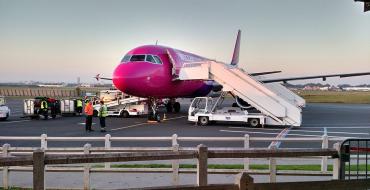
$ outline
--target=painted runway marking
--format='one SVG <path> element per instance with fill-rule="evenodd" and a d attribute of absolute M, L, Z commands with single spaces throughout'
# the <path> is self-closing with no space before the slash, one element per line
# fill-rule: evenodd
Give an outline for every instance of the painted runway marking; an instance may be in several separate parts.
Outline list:
<path fill-rule="evenodd" d="M 18 121 L 10 121 L 0 122 L 0 124 L 3 124 L 14 123 L 27 122 L 32 120 L 20 120 Z"/>
<path fill-rule="evenodd" d="M 334 127 L 339 126 L 337 127 L 344 126 L 366 126 L 370 127 L 370 123 L 359 123 L 355 124 L 305 124 L 302 126 L 312 126 L 312 128 L 316 128 L 315 126 L 319 127 L 318 128 L 325 126 L 329 126 Z"/>
<path fill-rule="evenodd" d="M 338 129 L 370 129 L 370 124 L 369 126 L 365 126 L 361 125 L 363 126 L 359 125 L 361 126 L 357 126 L 341 127 L 336 126 L 338 127 L 327 127 L 325 128 L 331 129 L 329 128 Z M 307 129 L 308 128 L 316 129 L 325 127 L 323 126 L 324 127 L 303 127 Z M 346 126 L 348 126 L 347 124 Z"/>
<path fill-rule="evenodd" d="M 274 129 L 258 128 L 253 128 L 237 127 L 228 127 L 230 128 L 241 129 L 254 130 L 258 130 L 275 131 L 279 131 L 282 129 Z M 343 134 L 360 135 L 370 135 L 369 133 L 356 133 L 348 132 L 344 132 L 338 131 L 340 132 L 334 131 L 332 132 L 326 132 L 328 133 L 339 134 Z M 295 129 L 291 129 L 291 132 L 300 132 L 317 133 L 323 133 L 323 131 L 317 131 L 305 130 Z M 319 129 L 318 127 L 315 129 Z M 326 127 L 324 128 L 329 128 L 327 127 Z"/>
<path fill-rule="evenodd" d="M 259 132 L 243 131 L 224 130 L 218 130 L 221 132 L 237 133 L 252 134 L 260 134 L 273 135 L 277 135 L 278 133 Z M 312 137 L 323 137 L 320 135 L 314 135 L 298 134 L 287 134 L 287 136 L 295 136 Z M 355 137 L 339 136 L 327 136 L 330 138 L 357 138 L 359 137 Z"/>
<path fill-rule="evenodd" d="M 140 123 L 136 124 L 123 127 L 111 129 L 110 131 L 116 131 L 118 130 L 130 128 L 144 125 L 149 124 L 151 124 L 146 122 L 144 123 Z M 188 116 L 179 116 L 181 117 L 176 117 L 167 119 L 167 120 L 165 121 L 172 120 L 183 118 Z"/>
<path fill-rule="evenodd" d="M 124 129 L 130 128 L 143 125 L 149 124 L 151 123 L 138 123 L 140 124 L 136 124 L 123 127 L 111 129 L 110 131 L 114 131 Z"/>
<path fill-rule="evenodd" d="M 292 127 L 288 128 L 286 128 L 279 133 L 276 137 L 277 138 L 285 138 L 291 129 Z M 272 141 L 270 145 L 267 147 L 270 148 L 273 146 L 276 146 L 278 149 L 281 144 L 281 141 Z"/>
<path fill-rule="evenodd" d="M 77 124 L 81 125 L 86 125 L 86 123 L 84 122 L 82 122 Z M 95 125 L 97 123 L 92 123 L 92 125 Z"/>

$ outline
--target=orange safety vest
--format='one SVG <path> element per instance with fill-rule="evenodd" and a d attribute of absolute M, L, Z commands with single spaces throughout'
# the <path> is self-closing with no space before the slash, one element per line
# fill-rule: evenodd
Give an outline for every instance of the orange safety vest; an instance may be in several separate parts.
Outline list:
<path fill-rule="evenodd" d="M 93 115 L 93 108 L 92 104 L 88 103 L 87 105 L 86 103 L 85 109 L 85 113 L 88 115 Z"/>

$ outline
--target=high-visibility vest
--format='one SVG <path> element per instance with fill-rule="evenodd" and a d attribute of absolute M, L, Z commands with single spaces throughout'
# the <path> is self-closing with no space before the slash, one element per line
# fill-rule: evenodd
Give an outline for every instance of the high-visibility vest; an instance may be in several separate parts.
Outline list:
<path fill-rule="evenodd" d="M 82 107 L 82 101 L 81 100 L 77 100 L 77 107 Z"/>
<path fill-rule="evenodd" d="M 99 117 L 107 117 L 108 115 L 107 106 L 106 105 L 102 105 L 99 110 Z"/>
<path fill-rule="evenodd" d="M 92 104 L 88 103 L 87 105 L 86 103 L 85 109 L 85 113 L 90 116 L 94 115 L 93 114 L 93 108 Z"/>
<path fill-rule="evenodd" d="M 48 107 L 48 105 L 46 101 L 42 101 L 41 104 L 41 109 L 47 109 Z"/>

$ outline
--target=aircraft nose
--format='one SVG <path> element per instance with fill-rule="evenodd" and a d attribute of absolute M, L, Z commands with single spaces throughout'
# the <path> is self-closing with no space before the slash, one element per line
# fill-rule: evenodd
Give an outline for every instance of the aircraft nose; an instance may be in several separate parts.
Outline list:
<path fill-rule="evenodd" d="M 152 88 L 156 88 L 157 82 L 153 83 L 152 81 L 156 81 L 160 82 L 157 77 L 159 68 L 155 67 L 155 65 L 149 63 L 145 63 L 141 62 L 142 63 L 133 62 L 135 63 L 126 63 L 118 65 L 114 71 L 113 76 L 113 83 L 116 88 L 127 94 L 139 96 L 144 96 L 147 90 L 151 90 Z"/>
<path fill-rule="evenodd" d="M 113 73 L 113 80 L 112 80 L 115 87 L 123 92 L 126 92 L 127 90 L 128 83 L 127 81 L 130 77 L 130 72 L 129 68 L 125 68 L 125 65 L 123 64 L 121 64 L 117 66 Z"/>

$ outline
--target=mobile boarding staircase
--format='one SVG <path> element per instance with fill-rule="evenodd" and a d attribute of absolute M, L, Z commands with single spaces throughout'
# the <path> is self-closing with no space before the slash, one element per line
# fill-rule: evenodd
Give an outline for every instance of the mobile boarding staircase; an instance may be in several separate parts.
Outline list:
<path fill-rule="evenodd" d="M 241 98 L 262 113 L 267 116 L 266 124 L 271 125 L 281 125 L 300 126 L 302 121 L 302 108 L 305 104 L 305 100 L 298 96 L 283 86 L 277 83 L 271 84 L 267 84 L 261 83 L 258 79 L 251 76 L 247 73 L 236 67 L 213 61 L 208 61 L 204 62 L 199 62 L 185 63 L 183 67 L 180 69 L 179 76 L 179 80 L 213 80 L 222 85 L 223 87 L 223 91 L 227 91 Z"/>

